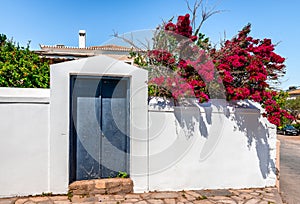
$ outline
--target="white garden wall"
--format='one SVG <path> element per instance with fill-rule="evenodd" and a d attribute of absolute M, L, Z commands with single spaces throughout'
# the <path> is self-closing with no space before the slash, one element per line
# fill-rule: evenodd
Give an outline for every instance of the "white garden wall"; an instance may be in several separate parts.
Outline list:
<path fill-rule="evenodd" d="M 269 123 L 266 119 L 261 116 L 259 105 L 249 102 L 243 102 L 243 105 L 233 104 L 229 104 L 225 101 L 219 100 L 213 100 L 209 103 L 198 105 L 191 107 L 177 107 L 158 105 L 163 103 L 156 103 L 150 104 L 149 111 L 149 190 L 171 190 L 196 189 L 241 188 L 275 186 L 276 178 L 275 172 L 276 150 L 276 131 L 275 126 Z"/>
<path fill-rule="evenodd" d="M 147 73 L 129 65 L 106 58 L 98 58 L 87 59 L 55 65 L 51 69 L 51 101 L 49 90 L 45 89 L 32 89 L 0 88 L 0 197 L 42 194 L 42 192 L 67 193 L 69 181 L 69 88 L 70 74 L 99 75 L 103 74 L 128 76 L 132 78 L 130 101 L 131 106 L 130 119 L 131 123 L 130 152 L 130 175 L 134 183 L 134 191 L 139 192 L 157 190 L 218 189 L 223 188 L 244 188 L 274 186 L 276 181 L 276 128 L 261 116 L 260 105 L 246 101 L 242 103 L 229 104 L 225 101 L 216 100 L 200 105 L 196 103 L 191 107 L 176 107 L 166 104 L 162 101 L 151 100 L 147 109 L 147 88 L 146 83 Z M 103 66 L 97 66 L 100 60 Z"/>
<path fill-rule="evenodd" d="M 18 195 L 31 195 L 49 191 L 48 185 L 49 151 L 49 90 L 45 89 L 31 89 L 9 88 L 0 88 L 0 197 L 4 197 Z"/>

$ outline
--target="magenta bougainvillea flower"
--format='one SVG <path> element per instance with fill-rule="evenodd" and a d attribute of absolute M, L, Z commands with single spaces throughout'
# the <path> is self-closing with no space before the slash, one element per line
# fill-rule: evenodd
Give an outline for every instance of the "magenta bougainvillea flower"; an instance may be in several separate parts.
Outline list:
<path fill-rule="evenodd" d="M 278 80 L 279 74 L 283 72 L 285 59 L 274 52 L 275 46 L 270 39 L 255 39 L 249 35 L 251 28 L 250 24 L 244 27 L 238 34 L 238 35 L 230 40 L 225 41 L 219 49 L 211 48 L 204 50 L 196 42 L 200 40 L 196 35 L 194 37 L 189 14 L 178 17 L 176 23 L 171 22 L 166 23 L 163 28 L 166 34 L 173 36 L 172 40 L 177 39 L 177 49 L 171 50 L 161 48 L 148 51 L 147 57 L 149 62 L 160 66 L 155 67 L 165 74 L 153 76 L 149 81 L 149 85 L 155 85 L 157 90 L 154 94 L 161 96 L 160 92 L 177 100 L 184 97 L 196 97 L 201 103 L 209 100 L 212 94 L 208 92 L 207 86 L 213 82 L 221 83 L 224 87 L 227 100 L 240 100 L 249 99 L 261 103 L 266 112 L 262 115 L 267 117 L 270 122 L 276 125 L 281 125 L 282 118 L 293 119 L 293 117 L 286 111 L 280 108 L 276 101 L 278 93 L 269 88 L 269 80 Z M 166 74 L 168 71 L 172 71 L 170 75 Z M 172 43 L 164 43 L 164 45 L 169 45 Z"/>

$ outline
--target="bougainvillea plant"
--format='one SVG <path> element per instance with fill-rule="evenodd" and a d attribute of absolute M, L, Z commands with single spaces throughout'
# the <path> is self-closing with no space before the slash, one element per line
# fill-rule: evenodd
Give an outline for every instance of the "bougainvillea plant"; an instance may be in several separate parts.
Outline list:
<path fill-rule="evenodd" d="M 248 23 L 238 34 L 238 35 L 230 40 L 227 40 L 219 50 L 213 49 L 210 50 L 210 55 L 222 79 L 222 81 L 226 90 L 226 96 L 228 100 L 239 100 L 250 99 L 256 102 L 259 102 L 265 110 L 264 116 L 272 123 L 279 126 L 284 119 L 294 119 L 286 110 L 283 110 L 277 102 L 277 98 L 280 93 L 270 89 L 270 83 L 277 81 L 279 77 L 283 75 L 285 66 L 284 63 L 285 59 L 274 52 L 275 46 L 271 41 L 271 39 L 262 39 L 264 40 L 255 39 L 249 36 L 251 26 Z"/>
<path fill-rule="evenodd" d="M 284 63 L 285 59 L 274 52 L 275 46 L 270 39 L 265 39 L 261 40 L 252 38 L 249 34 L 251 29 L 250 24 L 246 26 L 233 38 L 224 42 L 219 49 L 213 48 L 209 45 L 207 38 L 202 34 L 194 36 L 189 13 L 183 16 L 179 16 L 176 23 L 170 21 L 159 27 L 155 35 L 153 49 L 148 51 L 145 56 L 135 55 L 135 62 L 149 70 L 149 95 L 156 96 L 172 97 L 176 102 L 183 98 L 190 97 L 195 97 L 201 102 L 205 102 L 212 98 L 216 98 L 224 96 L 227 100 L 240 100 L 249 99 L 260 103 L 265 110 L 264 116 L 272 123 L 279 126 L 284 119 L 292 119 L 292 116 L 286 111 L 281 108 L 277 101 L 280 94 L 270 88 L 270 83 L 278 81 L 278 78 L 284 74 Z"/>
<path fill-rule="evenodd" d="M 198 98 L 199 102 L 205 102 L 209 100 L 209 96 L 207 84 L 212 82 L 214 79 L 214 66 L 213 62 L 205 51 L 195 44 L 198 38 L 197 36 L 192 35 L 192 28 L 190 24 L 189 13 L 184 16 L 179 16 L 176 24 L 172 23 L 171 21 L 160 27 L 156 32 L 153 49 L 148 51 L 146 56 L 135 55 L 135 63 L 149 70 L 149 95 L 152 96 L 172 97 L 176 103 L 183 98 L 189 97 Z"/>

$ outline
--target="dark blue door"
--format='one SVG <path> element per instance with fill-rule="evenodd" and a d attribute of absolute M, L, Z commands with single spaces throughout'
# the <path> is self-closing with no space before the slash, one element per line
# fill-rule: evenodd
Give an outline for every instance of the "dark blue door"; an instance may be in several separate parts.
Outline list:
<path fill-rule="evenodd" d="M 117 77 L 103 77 L 71 76 L 71 81 L 70 130 L 70 182 L 77 180 L 83 180 L 99 178 L 115 177 L 121 171 L 129 173 L 129 96 L 129 79 Z"/>

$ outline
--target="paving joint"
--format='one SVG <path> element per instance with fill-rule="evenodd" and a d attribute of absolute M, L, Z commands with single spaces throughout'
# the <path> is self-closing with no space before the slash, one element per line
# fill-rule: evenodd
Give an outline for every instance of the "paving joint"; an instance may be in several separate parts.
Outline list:
<path fill-rule="evenodd" d="M 236 189 L 205 190 L 196 190 L 170 191 L 139 193 L 115 194 L 97 194 L 93 196 L 80 196 L 76 195 L 71 197 L 66 195 L 36 196 L 23 197 L 1 198 L 0 200 L 0 204 L 67 204 L 78 203 L 93 204 L 97 203 L 110 204 L 151 204 L 187 204 L 191 203 L 202 204 L 270 204 L 283 204 L 281 197 L 276 187 L 268 187 L 266 188 Z"/>

